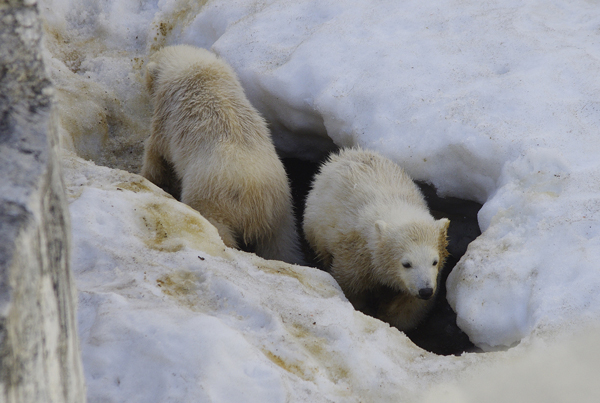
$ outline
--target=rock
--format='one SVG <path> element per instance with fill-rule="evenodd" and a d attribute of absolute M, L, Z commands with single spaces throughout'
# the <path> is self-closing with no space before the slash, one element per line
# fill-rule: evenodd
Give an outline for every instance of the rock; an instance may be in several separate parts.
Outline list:
<path fill-rule="evenodd" d="M 75 315 L 76 299 L 69 264 L 70 229 L 68 213 L 58 158 L 58 144 L 55 121 L 52 111 L 52 86 L 47 77 L 41 54 L 42 31 L 36 4 L 34 0 L 11 0 L 0 3 L 0 402 L 85 402 L 85 394 Z"/>

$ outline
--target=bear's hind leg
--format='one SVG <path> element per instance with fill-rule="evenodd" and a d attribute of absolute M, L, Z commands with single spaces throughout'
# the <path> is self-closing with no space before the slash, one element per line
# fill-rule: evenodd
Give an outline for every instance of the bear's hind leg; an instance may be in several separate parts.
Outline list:
<path fill-rule="evenodd" d="M 145 146 L 143 164 L 141 172 L 141 175 L 155 184 L 160 187 L 163 188 L 168 185 L 169 173 L 170 168 L 167 162 L 159 151 L 153 136 L 151 136 L 147 141 Z"/>
<path fill-rule="evenodd" d="M 222 213 L 222 203 L 215 203 L 205 199 L 200 198 L 196 195 L 203 193 L 203 189 L 198 189 L 193 180 L 188 177 L 183 179 L 182 186 L 181 201 L 197 211 L 215 227 L 224 243 L 227 247 L 239 249 L 238 243 L 236 237 L 236 233 L 232 227 L 228 222 L 227 215 Z"/>
<path fill-rule="evenodd" d="M 279 260 L 289 263 L 294 264 L 304 265 L 305 263 L 299 244 L 299 239 L 293 216 L 291 212 L 281 219 L 280 222 L 275 223 L 271 233 L 266 236 L 262 236 L 256 241 L 255 250 L 256 254 L 266 259 Z"/>
<path fill-rule="evenodd" d="M 226 225 L 209 217 L 205 217 L 218 231 L 219 234 L 225 245 L 230 248 L 239 249 L 238 244 L 234 235 L 229 226 Z"/>

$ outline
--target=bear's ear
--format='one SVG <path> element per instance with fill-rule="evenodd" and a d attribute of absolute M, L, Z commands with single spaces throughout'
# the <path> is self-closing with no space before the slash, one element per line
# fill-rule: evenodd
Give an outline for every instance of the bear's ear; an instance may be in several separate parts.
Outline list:
<path fill-rule="evenodd" d="M 441 218 L 443 219 L 437 220 L 438 227 L 439 227 L 441 232 L 444 236 L 448 233 L 447 232 L 450 222 L 450 220 L 446 218 Z"/>
<path fill-rule="evenodd" d="M 447 250 L 448 244 L 448 239 L 447 232 L 450 222 L 447 218 L 443 218 L 436 221 L 437 224 L 440 230 L 439 235 L 438 246 L 438 250 L 440 254 L 440 264 L 437 266 L 440 268 L 442 267 L 446 259 L 449 254 Z"/>
<path fill-rule="evenodd" d="M 377 235 L 379 239 L 381 238 L 387 226 L 386 222 L 385 222 L 382 220 L 377 220 L 375 223 L 375 230 Z"/>

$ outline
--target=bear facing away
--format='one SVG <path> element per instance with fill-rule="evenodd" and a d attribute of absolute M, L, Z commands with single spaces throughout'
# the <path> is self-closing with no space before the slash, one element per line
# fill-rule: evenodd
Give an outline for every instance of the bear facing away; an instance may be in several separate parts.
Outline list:
<path fill-rule="evenodd" d="M 438 276 L 446 258 L 448 219 L 435 220 L 431 215 L 419 188 L 397 164 L 375 152 L 355 148 L 343 150 L 338 154 L 330 157 L 317 174 L 307 198 L 303 226 L 307 240 L 319 258 L 337 281 L 347 297 L 356 309 L 369 313 L 402 330 L 409 330 L 417 326 L 433 305 L 437 290 Z M 375 308 L 369 307 L 373 296 L 380 297 Z"/>
<path fill-rule="evenodd" d="M 237 249 L 241 242 L 251 246 L 258 255 L 265 258 L 301 264 L 302 260 L 292 207 L 289 183 L 282 163 L 278 157 L 265 121 L 248 101 L 233 69 L 209 50 L 183 45 L 163 48 L 152 56 L 146 72 L 146 82 L 154 107 L 151 134 L 145 145 L 142 175 L 162 188 L 172 187 L 173 173 L 181 188 L 181 201 L 197 210 L 216 227 L 225 244 Z"/>

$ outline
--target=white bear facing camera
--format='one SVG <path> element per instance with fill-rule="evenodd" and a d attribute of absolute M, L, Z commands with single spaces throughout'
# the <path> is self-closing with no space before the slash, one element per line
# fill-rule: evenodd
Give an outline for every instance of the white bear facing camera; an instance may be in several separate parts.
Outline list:
<path fill-rule="evenodd" d="M 431 215 L 419 188 L 397 164 L 375 152 L 355 148 L 343 150 L 338 154 L 332 155 L 320 169 L 314 180 L 306 202 L 303 225 L 306 239 L 340 286 L 349 300 L 356 308 L 372 314 L 402 330 L 409 330 L 417 326 L 432 307 L 437 290 L 439 273 L 446 259 L 448 219 L 435 220 Z M 370 307 L 374 295 L 377 300 L 376 307 Z"/>
<path fill-rule="evenodd" d="M 290 188 L 285 170 L 277 155 L 265 121 L 248 101 L 233 69 L 225 62 L 207 50 L 184 45 L 163 48 L 152 56 L 146 72 L 146 83 L 154 105 L 151 134 L 146 143 L 142 173 L 147 179 L 164 188 L 172 187 L 172 170 L 181 187 L 181 201 L 196 209 L 216 227 L 225 244 L 237 249 L 241 242 L 252 246 L 256 254 L 264 258 L 281 260 L 291 263 L 303 263 L 292 208 Z"/>

